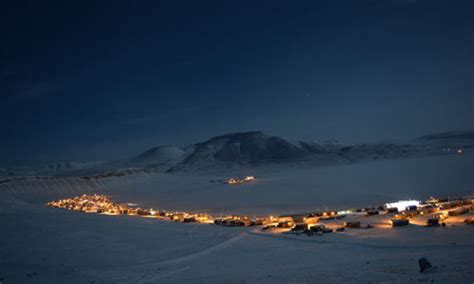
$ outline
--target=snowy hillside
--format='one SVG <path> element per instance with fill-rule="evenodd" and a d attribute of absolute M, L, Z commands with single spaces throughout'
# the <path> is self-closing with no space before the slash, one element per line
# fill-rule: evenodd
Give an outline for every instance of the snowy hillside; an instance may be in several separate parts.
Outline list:
<path fill-rule="evenodd" d="M 10 167 L 0 168 L 0 177 L 17 176 L 43 176 L 58 175 L 63 173 L 76 171 L 84 169 L 97 168 L 101 167 L 109 162 L 103 161 L 91 161 L 73 162 L 60 162 L 48 163 L 36 165 L 31 165 L 20 167 Z"/>
<path fill-rule="evenodd" d="M 184 150 L 172 145 L 167 145 L 163 146 L 160 146 L 150 149 L 129 161 L 124 164 L 133 167 L 146 167 L 168 169 L 182 159 L 185 154 Z"/>

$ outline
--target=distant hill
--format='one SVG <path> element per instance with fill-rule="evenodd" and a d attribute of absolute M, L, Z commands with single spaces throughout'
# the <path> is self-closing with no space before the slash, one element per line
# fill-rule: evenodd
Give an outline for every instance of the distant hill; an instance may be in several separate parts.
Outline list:
<path fill-rule="evenodd" d="M 427 135 L 418 138 L 418 141 L 425 141 L 441 143 L 474 143 L 474 130 L 467 130 L 463 131 L 457 131 L 445 132 Z"/>
<path fill-rule="evenodd" d="M 127 160 L 110 162 L 56 163 L 36 167 L 10 168 L 0 169 L 0 176 L 35 175 L 101 176 L 105 173 L 112 176 L 114 172 L 131 174 L 139 172 L 181 172 L 218 171 L 260 166 L 282 165 L 306 167 L 315 167 L 366 162 L 371 161 L 456 154 L 468 152 L 474 150 L 474 130 L 448 132 L 426 135 L 410 141 L 359 144 L 353 145 L 341 145 L 334 141 L 320 143 L 300 141 L 292 141 L 258 131 L 234 133 L 214 137 L 205 141 L 182 148 L 171 145 L 165 145 L 152 148 L 135 157 Z"/>

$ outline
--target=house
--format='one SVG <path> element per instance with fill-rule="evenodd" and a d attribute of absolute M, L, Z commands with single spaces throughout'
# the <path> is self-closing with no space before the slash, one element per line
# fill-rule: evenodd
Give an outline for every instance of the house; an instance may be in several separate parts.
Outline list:
<path fill-rule="evenodd" d="M 304 223 L 296 223 L 291 230 L 293 232 L 301 232 L 308 229 L 308 224 Z"/>
<path fill-rule="evenodd" d="M 379 213 L 379 211 L 375 209 L 374 210 L 370 210 L 366 211 L 366 216 L 371 216 L 380 214 Z"/>
<path fill-rule="evenodd" d="M 292 217 L 279 217 L 278 219 L 278 223 L 277 227 L 280 228 L 292 228 L 294 226 L 294 222 Z"/>
<path fill-rule="evenodd" d="M 137 214 L 143 216 L 147 216 L 151 215 L 149 210 L 139 208 L 138 210 L 137 208 Z"/>
<path fill-rule="evenodd" d="M 293 228 L 294 224 L 293 221 L 282 221 L 284 222 L 279 222 L 277 226 L 279 228 Z"/>
<path fill-rule="evenodd" d="M 195 217 L 196 216 L 187 216 L 183 218 L 182 222 L 186 223 L 190 223 L 195 222 L 197 221 Z"/>
<path fill-rule="evenodd" d="M 311 218 L 310 214 L 290 214 L 286 215 L 282 215 L 278 218 L 290 218 L 296 223 L 300 223 L 305 222 L 306 219 Z"/>
<path fill-rule="evenodd" d="M 409 225 L 409 220 L 407 219 L 392 219 L 391 222 L 392 223 L 392 227 L 405 226 Z"/>
<path fill-rule="evenodd" d="M 347 228 L 359 228 L 361 227 L 361 223 L 358 221 L 356 222 L 344 222 L 344 227 Z"/>
<path fill-rule="evenodd" d="M 385 211 L 385 213 L 398 213 L 398 209 L 397 207 L 393 207 L 391 208 L 387 208 Z"/>
<path fill-rule="evenodd" d="M 184 214 L 180 213 L 175 214 L 171 215 L 170 219 L 171 217 L 171 221 L 172 220 L 176 222 L 183 222 L 184 220 Z"/>
<path fill-rule="evenodd" d="M 417 211 L 417 206 L 415 205 L 411 205 L 406 207 L 406 211 L 410 212 Z"/>
<path fill-rule="evenodd" d="M 317 217 L 307 217 L 304 221 L 305 224 L 314 224 L 319 223 L 319 218 Z"/>

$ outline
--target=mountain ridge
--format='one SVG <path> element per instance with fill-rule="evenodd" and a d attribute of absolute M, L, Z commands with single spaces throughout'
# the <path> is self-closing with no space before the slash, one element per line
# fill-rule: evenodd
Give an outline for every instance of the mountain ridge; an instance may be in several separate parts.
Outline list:
<path fill-rule="evenodd" d="M 122 172 L 132 168 L 134 172 L 146 171 L 151 172 L 183 172 L 207 170 L 237 169 L 243 167 L 250 167 L 270 165 L 303 165 L 312 167 L 339 164 L 358 163 L 379 160 L 396 159 L 436 155 L 455 154 L 456 150 L 469 151 L 474 150 L 474 130 L 442 132 L 421 136 L 410 141 L 398 142 L 386 142 L 346 145 L 339 144 L 333 141 L 326 143 L 322 143 L 302 141 L 293 141 L 276 136 L 269 135 L 261 131 L 238 132 L 215 136 L 203 141 L 182 148 L 172 145 L 162 145 L 151 148 L 134 157 L 123 161 L 91 163 L 89 167 L 85 166 L 78 167 L 44 166 L 38 169 L 22 169 L 16 173 L 14 169 L 4 168 L 0 170 L 0 176 L 31 175 L 93 175 L 108 172 Z"/>

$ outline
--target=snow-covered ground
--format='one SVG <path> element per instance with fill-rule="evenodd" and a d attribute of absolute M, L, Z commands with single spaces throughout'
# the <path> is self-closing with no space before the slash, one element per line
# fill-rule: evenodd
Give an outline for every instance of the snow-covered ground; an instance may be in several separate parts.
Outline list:
<path fill-rule="evenodd" d="M 20 209 L 14 214 L 2 214 L 0 218 L 2 226 L 0 253 L 0 277 L 6 283 L 122 283 L 145 282 L 181 283 L 196 282 L 259 283 L 317 281 L 325 283 L 380 281 L 402 283 L 411 282 L 472 283 L 473 275 L 474 226 L 461 225 L 454 227 L 425 228 L 412 226 L 394 229 L 353 230 L 349 232 L 328 234 L 321 237 L 291 236 L 276 234 L 264 234 L 245 228 L 230 228 L 200 224 L 183 224 L 161 221 L 154 219 L 83 214 L 35 206 L 28 207 L 19 202 Z M 427 257 L 437 268 L 434 272 L 419 274 L 417 260 L 421 257 Z"/>
<path fill-rule="evenodd" d="M 163 209 L 218 213 L 275 214 L 321 209 L 341 209 L 370 205 L 410 198 L 426 198 L 430 196 L 460 196 L 474 193 L 474 154 L 457 155 L 386 161 L 312 169 L 260 168 L 255 172 L 242 169 L 231 174 L 237 176 L 251 174 L 261 178 L 254 183 L 233 186 L 209 182 L 210 179 L 228 178 L 228 175 L 142 174 L 93 180 L 67 178 L 14 181 L 0 184 L 0 282 L 5 283 L 116 283 L 145 282 L 154 283 L 219 282 L 232 283 L 317 282 L 326 283 L 383 281 L 401 283 L 412 282 L 471 283 L 474 279 L 474 226 L 461 225 L 433 228 L 414 226 L 393 229 L 379 228 L 368 230 L 355 230 L 313 237 L 263 233 L 253 228 L 229 228 L 211 225 L 175 223 L 146 218 L 85 214 L 44 207 L 44 202 L 59 198 L 94 192 L 110 194 L 113 200 L 133 203 Z M 437 269 L 430 273 L 419 274 L 417 260 L 425 256 Z"/>
<path fill-rule="evenodd" d="M 0 191 L 10 193 L 24 200 L 45 202 L 64 197 L 70 197 L 84 193 L 109 193 L 116 201 L 136 203 L 145 206 L 169 210 L 204 211 L 214 213 L 243 213 L 252 215 L 267 214 L 278 214 L 321 209 L 343 209 L 364 206 L 369 206 L 402 199 L 425 199 L 431 196 L 458 196 L 474 193 L 474 176 L 471 171 L 474 167 L 474 153 L 455 155 L 384 161 L 359 164 L 307 169 L 269 168 L 260 168 L 244 170 L 218 175 L 193 175 L 156 173 L 87 180 L 76 177 L 19 181 L 0 184 Z M 244 175 L 255 175 L 258 179 L 253 183 L 229 185 L 209 181 Z"/>

